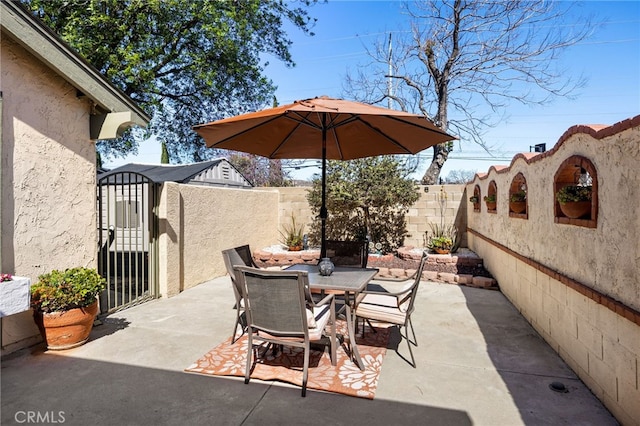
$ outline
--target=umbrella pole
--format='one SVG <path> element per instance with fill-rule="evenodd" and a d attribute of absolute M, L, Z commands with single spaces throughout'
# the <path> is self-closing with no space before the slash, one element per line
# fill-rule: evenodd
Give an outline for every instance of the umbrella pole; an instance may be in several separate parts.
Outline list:
<path fill-rule="evenodd" d="M 326 205 L 326 114 L 322 114 L 322 162 L 321 203 L 320 215 L 321 221 L 321 246 L 320 259 L 326 257 L 326 220 L 328 215 Z"/>

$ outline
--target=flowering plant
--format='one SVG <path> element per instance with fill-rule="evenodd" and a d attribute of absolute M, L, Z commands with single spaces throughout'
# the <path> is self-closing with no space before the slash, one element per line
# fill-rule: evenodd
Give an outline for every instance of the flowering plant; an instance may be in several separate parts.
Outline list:
<path fill-rule="evenodd" d="M 12 281 L 12 276 L 10 274 L 6 274 L 2 273 L 1 275 L 0 273 L 0 282 L 11 281 Z"/>

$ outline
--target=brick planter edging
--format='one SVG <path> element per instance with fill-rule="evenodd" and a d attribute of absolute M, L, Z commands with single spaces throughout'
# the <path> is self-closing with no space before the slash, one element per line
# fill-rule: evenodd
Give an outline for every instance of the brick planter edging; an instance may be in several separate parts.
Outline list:
<path fill-rule="evenodd" d="M 274 253 L 264 250 L 260 250 L 253 253 L 254 260 L 259 264 L 267 268 L 282 268 L 294 264 L 317 264 L 320 257 L 320 250 L 310 250 L 279 252 Z M 464 285 L 471 287 L 491 289 L 498 289 L 498 285 L 495 279 L 486 277 L 425 270 L 422 275 L 423 279 L 442 283 Z M 451 255 L 429 254 L 426 264 L 449 264 L 475 266 L 482 266 L 482 259 L 470 250 L 469 252 Z M 416 269 L 390 268 L 381 267 L 376 277 L 382 280 L 397 281 L 402 281 L 411 277 L 416 273 Z M 403 259 L 420 260 L 422 253 L 414 251 L 414 247 L 403 247 L 398 250 L 398 256 Z M 378 257 L 370 256 L 370 260 Z"/>

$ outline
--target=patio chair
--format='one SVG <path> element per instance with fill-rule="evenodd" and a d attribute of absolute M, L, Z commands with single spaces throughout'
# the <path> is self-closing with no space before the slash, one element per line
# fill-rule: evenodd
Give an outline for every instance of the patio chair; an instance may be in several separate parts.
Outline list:
<path fill-rule="evenodd" d="M 365 241 L 353 241 L 331 240 L 326 240 L 326 254 L 335 266 L 366 268 L 368 260 L 368 243 Z M 344 293 L 333 290 L 318 290 L 314 289 L 311 293 L 320 295 L 329 294 L 334 294 L 339 296 Z"/>
<path fill-rule="evenodd" d="M 316 304 L 310 296 L 307 271 L 270 271 L 236 265 L 235 269 L 242 288 L 245 305 L 248 338 L 245 383 L 249 383 L 252 364 L 253 341 L 264 342 L 275 345 L 300 347 L 304 349 L 304 357 L 302 387 L 302 397 L 306 396 L 306 390 L 309 362 L 310 342 L 323 339 L 325 327 L 331 322 L 329 341 L 331 361 L 332 365 L 336 366 L 336 334 L 335 301 L 333 295 L 328 295 Z M 256 349 L 256 362 L 259 355 Z"/>
<path fill-rule="evenodd" d="M 327 255 L 336 266 L 343 266 L 363 268 L 367 268 L 368 256 L 368 243 L 365 241 L 350 241 L 328 240 L 326 242 L 326 251 Z"/>
<path fill-rule="evenodd" d="M 414 310 L 415 299 L 422 276 L 422 272 L 428 256 L 426 250 L 423 254 L 414 280 L 410 281 L 397 292 L 372 291 L 368 290 L 361 292 L 356 299 L 355 306 L 356 324 L 359 317 L 364 320 L 391 324 L 398 326 L 401 338 L 403 338 L 407 341 L 411 358 L 410 366 L 417 368 L 412 350 L 412 345 L 417 346 L 417 341 L 414 329 L 411 320 L 411 315 Z M 414 339 L 412 341 L 409 335 L 409 326 Z M 399 356 L 406 360 L 400 353 L 396 350 Z M 363 323 L 363 335 L 365 329 Z M 404 326 L 404 334 L 401 332 Z"/>
<path fill-rule="evenodd" d="M 238 337 L 242 336 L 246 330 L 246 320 L 244 312 L 244 304 L 242 296 L 242 291 L 233 266 L 245 266 L 258 268 L 254 261 L 252 255 L 249 245 L 244 245 L 235 248 L 223 250 L 222 253 L 226 269 L 231 278 L 235 299 L 236 318 L 233 331 L 231 343 L 235 343 Z M 242 333 L 237 337 L 238 325 L 241 325 Z"/>

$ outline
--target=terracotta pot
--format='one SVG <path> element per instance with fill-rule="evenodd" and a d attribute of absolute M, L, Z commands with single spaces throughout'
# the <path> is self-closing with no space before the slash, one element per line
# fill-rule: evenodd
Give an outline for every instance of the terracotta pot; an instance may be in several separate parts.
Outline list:
<path fill-rule="evenodd" d="M 581 218 L 588 215 L 590 216 L 591 210 L 591 201 L 580 201 L 574 202 L 560 203 L 560 208 L 562 212 L 566 217 L 576 219 Z"/>
<path fill-rule="evenodd" d="M 518 214 L 525 212 L 526 208 L 526 201 L 510 201 L 509 206 L 511 211 Z"/>
<path fill-rule="evenodd" d="M 490 211 L 494 211 L 496 210 L 496 206 L 497 202 L 492 202 L 486 201 L 486 205 L 488 210 Z"/>
<path fill-rule="evenodd" d="M 77 308 L 66 311 L 46 313 L 38 311 L 34 311 L 34 319 L 47 345 L 47 348 L 51 350 L 61 350 L 73 348 L 84 344 L 88 339 L 93 326 L 94 320 L 98 312 L 98 300 L 92 304 L 83 308 Z"/>
<path fill-rule="evenodd" d="M 302 250 L 302 246 L 289 246 L 288 249 L 290 251 L 300 251 Z"/>
<path fill-rule="evenodd" d="M 450 250 L 448 249 L 435 248 L 434 251 L 439 254 L 449 254 L 450 252 Z"/>

